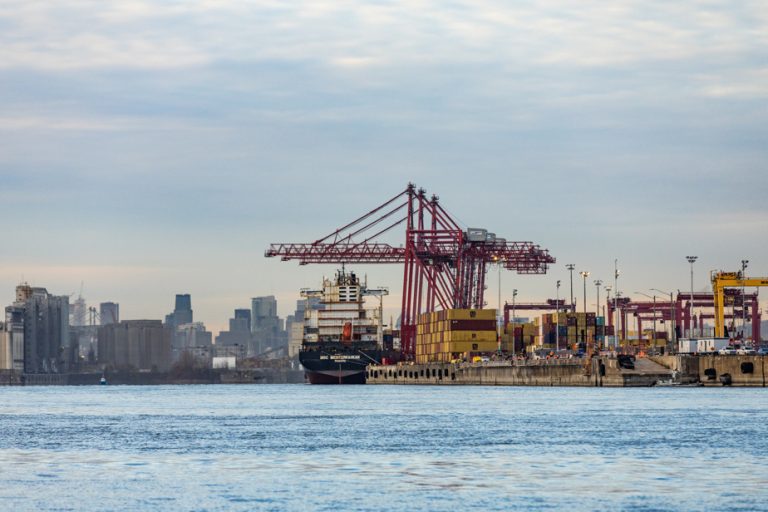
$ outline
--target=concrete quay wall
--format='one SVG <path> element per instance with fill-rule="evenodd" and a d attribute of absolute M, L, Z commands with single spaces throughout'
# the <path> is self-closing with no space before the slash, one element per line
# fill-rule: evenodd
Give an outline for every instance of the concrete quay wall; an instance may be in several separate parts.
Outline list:
<path fill-rule="evenodd" d="M 699 382 L 706 386 L 723 386 L 719 378 L 726 373 L 731 376 L 731 386 L 765 387 L 768 382 L 768 357 L 752 355 L 730 355 L 710 354 L 708 355 L 690 355 L 656 356 L 650 358 L 671 370 L 677 371 L 682 382 Z"/>
<path fill-rule="evenodd" d="M 366 384 L 425 385 L 486 385 L 509 386 L 560 386 L 583 387 L 597 386 L 618 387 L 650 386 L 655 384 L 657 380 L 669 377 L 663 373 L 650 375 L 640 372 L 625 372 L 619 369 L 615 359 L 603 358 L 594 358 L 587 369 L 583 360 L 546 360 L 529 362 L 522 364 L 500 363 L 465 363 L 459 364 L 435 363 L 404 365 L 368 366 Z"/>
<path fill-rule="evenodd" d="M 700 382 L 707 386 L 721 386 L 720 377 L 727 373 L 731 376 L 731 386 L 766 387 L 766 356 L 715 355 L 702 355 L 697 357 L 698 361 L 698 374 Z"/>

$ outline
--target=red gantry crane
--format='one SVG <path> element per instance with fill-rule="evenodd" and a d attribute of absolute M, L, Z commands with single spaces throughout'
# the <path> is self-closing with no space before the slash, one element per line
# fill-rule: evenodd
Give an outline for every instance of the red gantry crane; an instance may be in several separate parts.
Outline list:
<path fill-rule="evenodd" d="M 266 258 L 280 256 L 283 261 L 296 260 L 301 264 L 394 263 L 404 264 L 401 322 L 401 348 L 406 357 L 413 355 L 417 319 L 419 314 L 440 309 L 467 308 L 483 308 L 486 272 L 489 264 L 497 263 L 520 274 L 543 274 L 555 259 L 544 249 L 530 242 L 509 242 L 484 229 L 469 228 L 464 231 L 442 207 L 437 196 L 427 197 L 426 191 L 409 184 L 405 190 L 366 214 L 312 243 L 275 243 L 265 253 Z M 380 236 L 405 223 L 405 245 L 396 247 L 380 241 Z"/>

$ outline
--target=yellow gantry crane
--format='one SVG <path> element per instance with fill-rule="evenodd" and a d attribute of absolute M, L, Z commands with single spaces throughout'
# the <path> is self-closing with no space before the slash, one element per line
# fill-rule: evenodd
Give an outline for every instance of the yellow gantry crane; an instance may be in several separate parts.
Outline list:
<path fill-rule="evenodd" d="M 768 278 L 751 278 L 742 276 L 742 272 L 728 272 L 716 271 L 711 274 L 715 313 L 715 337 L 724 337 L 724 312 L 725 308 L 724 299 L 724 292 L 725 288 L 760 287 L 768 286 Z"/>

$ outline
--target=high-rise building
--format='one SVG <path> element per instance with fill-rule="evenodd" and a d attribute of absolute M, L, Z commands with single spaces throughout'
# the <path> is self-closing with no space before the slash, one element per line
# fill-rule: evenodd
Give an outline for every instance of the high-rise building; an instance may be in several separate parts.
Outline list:
<path fill-rule="evenodd" d="M 174 329 L 179 326 L 185 324 L 193 323 L 193 311 L 191 307 L 191 296 L 188 294 L 177 294 L 175 298 L 175 307 L 173 312 L 166 316 L 166 323 Z"/>
<path fill-rule="evenodd" d="M 259 354 L 260 348 L 254 336 L 251 332 L 251 310 L 245 309 L 235 309 L 234 313 L 234 317 L 229 319 L 229 331 L 220 331 L 216 339 L 216 345 L 217 353 L 224 353 L 236 347 L 236 352 L 239 357 L 251 357 Z"/>
<path fill-rule="evenodd" d="M 69 296 L 56 296 L 49 294 L 45 288 L 31 287 L 25 283 L 17 287 L 16 294 L 17 300 L 13 305 L 6 308 L 6 329 L 13 333 L 23 333 L 23 372 L 28 373 L 57 373 L 65 371 L 67 362 L 64 356 L 69 346 Z M 18 336 L 12 336 L 13 340 L 18 340 Z"/>
<path fill-rule="evenodd" d="M 119 304 L 112 302 L 104 302 L 100 303 L 99 310 L 100 325 L 104 326 L 119 323 Z"/>
<path fill-rule="evenodd" d="M 266 296 L 252 298 L 251 306 L 251 331 L 257 344 L 264 350 L 273 349 L 287 345 L 287 333 L 285 332 L 282 320 L 277 315 L 277 303 L 274 296 Z"/>
<path fill-rule="evenodd" d="M 234 319 L 244 319 L 246 322 L 248 332 L 251 331 L 251 324 L 252 314 L 251 310 L 247 309 L 235 309 L 234 314 Z"/>

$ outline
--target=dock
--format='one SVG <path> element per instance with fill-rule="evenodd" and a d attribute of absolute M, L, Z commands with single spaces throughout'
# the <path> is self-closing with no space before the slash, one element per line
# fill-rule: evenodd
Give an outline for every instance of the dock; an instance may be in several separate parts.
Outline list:
<path fill-rule="evenodd" d="M 366 384 L 415 385 L 478 385 L 501 386 L 561 386 L 584 387 L 646 387 L 658 385 L 744 386 L 753 387 L 766 387 L 767 356 L 682 355 L 640 358 L 635 360 L 633 369 L 621 368 L 616 357 L 595 357 L 588 361 L 581 359 L 545 359 L 525 361 L 495 361 L 472 363 L 435 363 L 368 366 Z"/>

